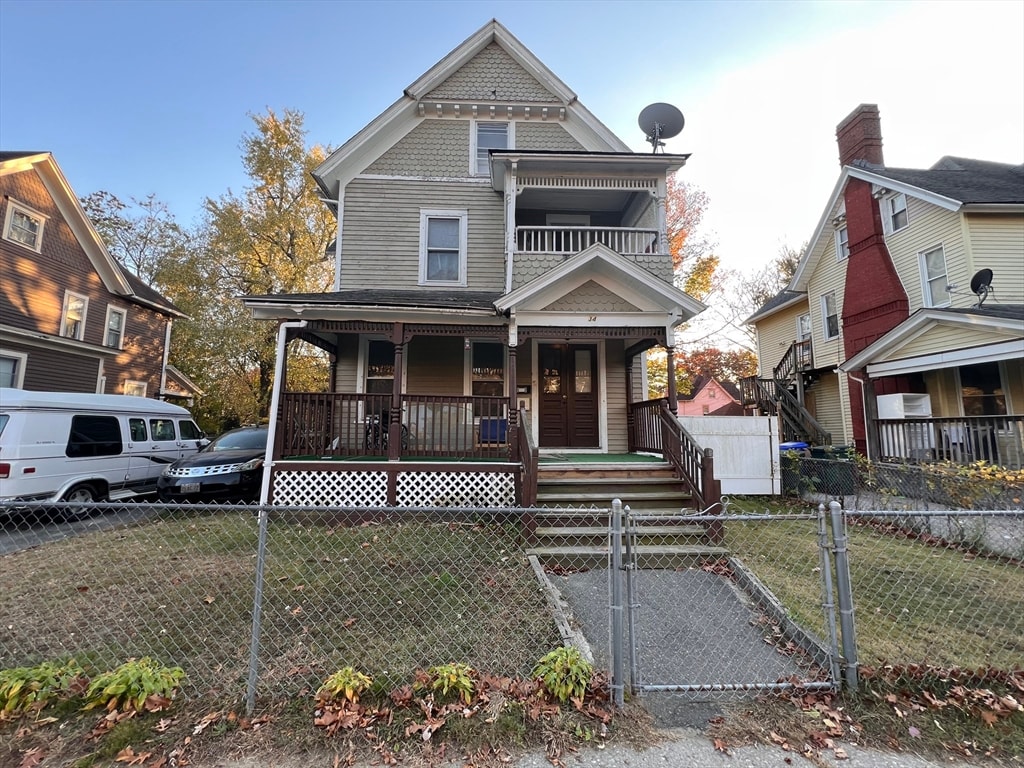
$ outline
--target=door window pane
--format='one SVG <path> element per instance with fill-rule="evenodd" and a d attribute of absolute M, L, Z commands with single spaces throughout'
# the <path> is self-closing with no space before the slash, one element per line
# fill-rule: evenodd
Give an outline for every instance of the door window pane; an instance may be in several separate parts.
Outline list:
<path fill-rule="evenodd" d="M 575 364 L 575 393 L 591 393 L 593 390 L 592 373 L 592 351 L 588 349 L 577 349 L 574 354 Z"/>

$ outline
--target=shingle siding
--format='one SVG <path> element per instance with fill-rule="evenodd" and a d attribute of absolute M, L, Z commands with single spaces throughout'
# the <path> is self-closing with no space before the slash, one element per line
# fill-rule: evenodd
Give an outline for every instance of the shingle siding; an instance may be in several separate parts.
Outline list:
<path fill-rule="evenodd" d="M 560 123 L 552 122 L 517 121 L 514 128 L 516 149 L 531 150 L 564 151 L 582 151 L 586 148 L 572 137 Z"/>
<path fill-rule="evenodd" d="M 465 178 L 469 176 L 470 166 L 470 124 L 468 120 L 454 120 L 428 119 L 422 121 L 398 142 L 365 170 L 366 174 L 436 178 Z"/>
<path fill-rule="evenodd" d="M 491 102 L 528 102 L 557 103 L 556 97 L 515 61 L 501 46 L 492 42 L 424 98 L 444 100 L 469 99 Z"/>
<path fill-rule="evenodd" d="M 607 288 L 593 281 L 589 281 L 545 307 L 544 311 L 579 312 L 638 312 L 638 308 L 618 296 Z"/>

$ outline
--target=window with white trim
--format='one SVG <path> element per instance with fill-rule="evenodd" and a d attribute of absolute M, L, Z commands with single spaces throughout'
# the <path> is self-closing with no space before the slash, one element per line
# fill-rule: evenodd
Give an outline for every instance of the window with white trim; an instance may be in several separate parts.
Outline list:
<path fill-rule="evenodd" d="M 4 239 L 26 247 L 36 252 L 40 252 L 44 227 L 47 216 L 9 198 L 4 221 L 3 234 Z"/>
<path fill-rule="evenodd" d="M 843 260 L 849 257 L 850 254 L 848 238 L 848 230 L 845 225 L 836 229 L 835 234 L 835 243 L 837 260 Z"/>
<path fill-rule="evenodd" d="M 466 246 L 468 213 L 464 210 L 421 210 L 420 255 L 419 284 L 424 285 L 455 286 L 466 286 L 466 277 L 467 247 Z"/>
<path fill-rule="evenodd" d="M 950 302 L 950 296 L 947 290 L 947 269 L 942 245 L 919 254 L 921 272 L 922 276 L 923 300 L 924 306 L 929 307 L 947 306 Z"/>
<path fill-rule="evenodd" d="M 145 397 L 147 392 L 147 383 L 143 381 L 131 380 L 126 380 L 123 387 L 123 394 L 132 396 Z"/>
<path fill-rule="evenodd" d="M 489 159 L 489 150 L 498 149 L 508 149 L 512 147 L 511 135 L 512 131 L 512 123 L 504 122 L 497 122 L 475 121 L 472 134 L 473 140 L 471 165 L 474 175 L 489 175 L 490 170 Z"/>
<path fill-rule="evenodd" d="M 826 339 L 833 339 L 839 337 L 839 319 L 835 292 L 824 294 L 821 298 L 821 303 L 823 327 L 822 328 L 823 334 Z"/>
<path fill-rule="evenodd" d="M 472 342 L 470 371 L 471 375 L 471 395 L 479 397 L 503 397 L 505 393 L 505 345 L 500 342 Z M 493 411 L 492 407 L 489 412 L 482 403 L 476 403 L 474 415 L 478 417 L 488 415 Z"/>
<path fill-rule="evenodd" d="M 391 395 L 394 389 L 395 359 L 394 344 L 385 340 L 368 340 L 367 345 L 366 361 L 365 394 Z"/>
<path fill-rule="evenodd" d="M 7 388 L 19 388 L 23 387 L 25 369 L 27 362 L 27 354 L 6 350 L 0 350 L 0 387 Z"/>
<path fill-rule="evenodd" d="M 108 305 L 107 311 L 104 342 L 105 346 L 117 349 L 122 349 L 124 337 L 126 321 L 126 310 Z"/>
<path fill-rule="evenodd" d="M 66 290 L 62 311 L 60 334 L 63 337 L 79 340 L 83 340 L 88 303 L 88 297 Z"/>
<path fill-rule="evenodd" d="M 899 231 L 907 227 L 909 222 L 906 196 L 902 193 L 897 193 L 886 197 L 882 199 L 883 211 L 883 217 L 885 224 L 886 233 L 891 234 Z"/>
<path fill-rule="evenodd" d="M 797 341 L 805 341 L 811 338 L 812 332 L 811 317 L 808 312 L 797 317 Z"/>

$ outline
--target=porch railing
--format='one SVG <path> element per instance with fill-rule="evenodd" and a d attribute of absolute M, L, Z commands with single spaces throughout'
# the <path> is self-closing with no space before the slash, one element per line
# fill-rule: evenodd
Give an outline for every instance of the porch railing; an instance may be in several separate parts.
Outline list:
<path fill-rule="evenodd" d="M 980 461 L 1013 469 L 1024 469 L 1024 415 L 1004 416 L 911 418 L 896 420 L 876 420 L 880 459 L 919 462 L 948 461 L 957 464 L 965 465 Z"/>
<path fill-rule="evenodd" d="M 810 339 L 792 343 L 783 357 L 773 370 L 773 376 L 776 380 L 789 381 L 793 380 L 800 372 L 813 368 L 812 348 Z"/>
<path fill-rule="evenodd" d="M 521 502 L 523 506 L 531 507 L 535 505 L 537 500 L 539 452 L 530 432 L 530 423 L 526 409 L 520 409 L 518 420 L 517 438 L 519 446 L 519 454 L 523 469 L 522 477 Z"/>
<path fill-rule="evenodd" d="M 280 458 L 300 457 L 323 458 L 360 456 L 379 457 L 435 457 L 508 459 L 508 399 L 503 397 L 404 395 L 396 429 L 392 425 L 392 395 L 353 393 L 302 393 L 288 392 L 281 395 L 281 413 L 274 455 Z M 400 444 L 392 445 L 392 434 L 397 434 Z"/>
<path fill-rule="evenodd" d="M 601 243 L 619 254 L 633 256 L 658 252 L 658 231 L 650 229 L 611 227 L 567 226 L 518 226 L 516 230 L 516 252 L 543 255 L 569 255 L 577 253 L 596 243 Z"/>
<path fill-rule="evenodd" d="M 676 473 L 687 485 L 697 510 L 705 510 L 721 500 L 721 482 L 715 479 L 713 453 L 711 449 L 702 449 L 671 412 L 666 399 L 662 398 L 630 404 L 632 430 L 630 450 L 660 454 L 672 466 Z"/>

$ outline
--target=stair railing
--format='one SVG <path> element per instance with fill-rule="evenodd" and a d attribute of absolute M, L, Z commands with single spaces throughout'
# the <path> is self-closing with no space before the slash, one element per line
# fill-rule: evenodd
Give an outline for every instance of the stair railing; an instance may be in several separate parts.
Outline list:
<path fill-rule="evenodd" d="M 529 420 L 525 409 L 520 409 L 519 414 L 517 435 L 519 455 L 522 463 L 522 479 L 519 494 L 519 504 L 524 507 L 531 507 L 536 505 L 537 497 L 539 459 L 539 451 L 532 438 Z"/>

